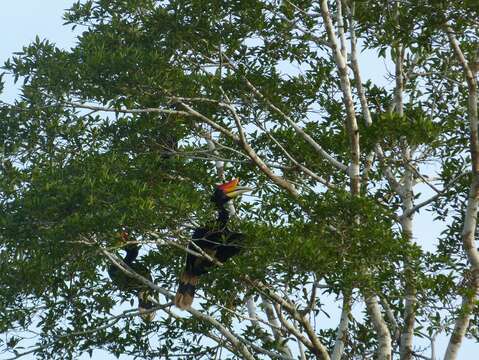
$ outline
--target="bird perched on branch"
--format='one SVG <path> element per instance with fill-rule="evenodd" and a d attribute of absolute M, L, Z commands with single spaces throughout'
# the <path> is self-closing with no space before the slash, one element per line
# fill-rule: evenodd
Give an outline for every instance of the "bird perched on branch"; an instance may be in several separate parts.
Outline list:
<path fill-rule="evenodd" d="M 240 245 L 244 238 L 243 234 L 231 231 L 227 228 L 227 224 L 230 217 L 230 213 L 226 206 L 229 201 L 242 194 L 251 191 L 251 188 L 238 186 L 239 179 L 235 179 L 216 187 L 211 199 L 218 208 L 218 216 L 213 226 L 207 227 L 202 227 L 195 229 L 191 240 L 188 249 L 199 255 L 188 252 L 186 256 L 186 263 L 185 268 L 180 277 L 178 288 L 175 298 L 175 305 L 182 309 L 186 309 L 190 307 L 193 300 L 196 287 L 200 276 L 206 273 L 214 265 L 216 261 L 223 263 L 240 252 L 241 247 Z M 207 254 L 214 262 L 203 255 Z"/>
<path fill-rule="evenodd" d="M 108 268 L 108 273 L 113 283 L 117 286 L 119 290 L 129 293 L 133 293 L 137 295 L 138 299 L 138 307 L 140 315 L 145 322 L 153 321 L 156 312 L 150 310 L 156 305 L 151 301 L 157 298 L 155 291 L 148 286 L 137 279 L 130 276 L 114 264 L 111 264 Z M 128 267 L 136 273 L 151 281 L 153 281 L 151 274 L 148 268 L 136 260 L 139 253 L 139 245 L 136 243 L 128 243 L 129 237 L 126 232 L 122 232 L 120 236 L 123 243 L 127 243 L 122 249 L 127 252 L 125 256 L 122 260 Z"/>

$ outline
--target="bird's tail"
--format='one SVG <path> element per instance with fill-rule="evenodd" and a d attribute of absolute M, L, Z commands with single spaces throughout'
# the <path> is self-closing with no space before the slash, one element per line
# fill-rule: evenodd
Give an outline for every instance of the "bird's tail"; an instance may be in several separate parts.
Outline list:
<path fill-rule="evenodd" d="M 156 315 L 156 311 L 152 310 L 155 306 L 156 294 L 150 289 L 144 289 L 139 291 L 138 296 L 138 307 L 140 315 L 145 322 L 152 322 Z"/>
<path fill-rule="evenodd" d="M 184 271 L 180 277 L 178 288 L 175 298 L 175 305 L 179 308 L 183 310 L 189 308 L 192 304 L 196 287 L 198 283 L 198 276 L 192 274 L 186 271 Z"/>

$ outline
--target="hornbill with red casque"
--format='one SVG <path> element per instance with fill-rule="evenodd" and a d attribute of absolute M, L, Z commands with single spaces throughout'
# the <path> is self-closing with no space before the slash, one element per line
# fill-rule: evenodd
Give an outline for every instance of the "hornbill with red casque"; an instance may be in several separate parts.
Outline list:
<path fill-rule="evenodd" d="M 155 291 L 147 285 L 125 273 L 115 265 L 111 264 L 108 268 L 108 273 L 113 283 L 117 286 L 119 290 L 137 295 L 138 299 L 138 307 L 140 315 L 145 322 L 148 322 L 153 320 L 155 316 L 155 311 L 150 311 L 155 305 L 151 300 L 157 298 Z M 138 243 L 128 243 L 128 235 L 125 231 L 120 234 L 123 243 L 127 243 L 123 248 L 126 253 L 125 257 L 121 260 L 133 271 L 147 279 L 153 281 L 150 271 L 146 266 L 137 260 L 139 252 L 139 247 Z"/>
<path fill-rule="evenodd" d="M 205 253 L 220 262 L 223 263 L 240 252 L 241 247 L 241 243 L 244 239 L 244 235 L 240 233 L 231 231 L 226 227 L 230 216 L 229 211 L 226 206 L 229 201 L 242 194 L 251 191 L 251 188 L 238 186 L 239 179 L 235 179 L 216 187 L 211 199 L 218 208 L 218 216 L 214 225 L 195 229 L 191 240 L 188 249 L 199 254 L 198 247 Z M 175 305 L 182 309 L 186 309 L 191 306 L 198 281 L 200 276 L 207 273 L 214 263 L 203 256 L 197 256 L 189 252 L 186 254 L 186 263 L 185 268 L 180 277 L 178 288 L 175 298 Z"/>

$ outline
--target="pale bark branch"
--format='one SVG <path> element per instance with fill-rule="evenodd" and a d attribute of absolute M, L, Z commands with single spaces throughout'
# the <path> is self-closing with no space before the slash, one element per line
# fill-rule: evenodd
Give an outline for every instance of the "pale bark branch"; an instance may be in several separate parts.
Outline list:
<path fill-rule="evenodd" d="M 351 53 L 351 67 L 353 71 L 355 82 L 356 90 L 360 101 L 362 112 L 366 126 L 368 127 L 372 125 L 372 116 L 369 107 L 369 103 L 366 96 L 362 81 L 357 54 L 357 41 L 355 31 L 354 13 L 355 9 L 355 4 L 353 1 L 349 9 L 349 23 L 350 31 Z M 383 150 L 379 144 L 376 144 L 375 148 L 375 152 L 378 158 L 384 167 L 383 172 L 391 187 L 399 194 L 401 191 L 401 187 L 393 174 L 391 169 L 385 162 Z M 370 162 L 367 163 L 367 169 L 372 165 L 372 157 Z M 365 170 L 365 175 L 362 177 L 367 179 L 367 173 Z"/>
<path fill-rule="evenodd" d="M 393 103 L 395 105 L 390 109 L 390 113 L 391 112 L 395 111 L 401 118 L 404 114 L 403 98 L 404 82 L 404 74 L 403 70 L 404 54 L 404 49 L 402 44 L 398 44 L 396 48 L 396 52 L 397 52 L 395 60 L 395 76 L 396 84 Z"/>
<path fill-rule="evenodd" d="M 248 142 L 245 136 L 241 121 L 233 106 L 227 106 L 233 117 L 240 135 L 239 142 L 244 150 L 261 171 L 267 175 L 273 182 L 290 193 L 295 198 L 299 197 L 299 194 L 292 183 L 288 181 L 284 178 L 275 174 L 265 163 L 257 154 Z"/>
<path fill-rule="evenodd" d="M 416 295 L 415 274 L 412 268 L 411 259 L 407 256 L 405 262 L 404 276 L 405 278 L 405 294 L 403 319 L 404 319 L 400 337 L 400 360 L 411 360 L 413 352 L 413 340 L 416 311 L 416 304 L 417 302 Z M 410 211 L 413 207 L 413 167 L 409 164 L 411 159 L 411 151 L 409 146 L 404 139 L 403 159 L 405 163 L 410 165 L 405 168 L 404 177 L 403 193 L 401 196 L 403 213 L 410 213 L 410 216 L 401 216 L 400 221 L 403 236 L 410 242 L 413 237 L 413 227 L 412 218 L 414 213 Z"/>
<path fill-rule="evenodd" d="M 354 76 L 356 90 L 360 101 L 362 112 L 366 126 L 368 127 L 372 125 L 372 118 L 368 102 L 362 82 L 357 53 L 357 42 L 355 30 L 354 14 L 355 10 L 355 4 L 353 1 L 350 6 L 348 16 L 349 20 L 351 51 L 351 66 Z M 383 172 L 390 186 L 399 194 L 401 190 L 400 185 L 393 174 L 391 168 L 386 164 L 383 151 L 380 145 L 376 143 L 375 152 L 378 158 L 384 167 Z M 365 170 L 365 175 L 362 177 L 367 179 L 367 173 Z M 370 167 L 371 162 L 366 165 Z"/>
<path fill-rule="evenodd" d="M 343 101 L 347 116 L 347 127 L 350 141 L 351 161 L 349 168 L 349 175 L 351 179 L 351 190 L 353 195 L 359 194 L 360 190 L 360 169 L 359 164 L 360 156 L 359 133 L 356 117 L 353 98 L 352 99 L 351 87 L 348 74 L 347 59 L 341 52 L 335 35 L 332 21 L 328 7 L 327 0 L 321 0 L 320 5 L 321 11 L 329 41 L 331 44 L 333 55 L 339 73 L 341 88 L 343 95 Z"/>
<path fill-rule="evenodd" d="M 406 256 L 404 267 L 404 284 L 405 292 L 403 318 L 403 325 L 401 329 L 400 340 L 400 360 L 411 360 L 413 352 L 413 341 L 417 299 L 416 298 L 415 274 L 412 268 L 410 256 Z M 399 193 L 402 203 L 402 210 L 403 214 L 407 212 L 410 216 L 401 216 L 400 221 L 402 233 L 409 243 L 413 240 L 413 230 L 412 218 L 415 213 L 410 211 L 413 207 L 413 200 L 414 196 L 413 191 L 413 173 L 416 169 L 410 164 L 411 158 L 411 149 L 406 139 L 402 138 L 402 156 L 405 166 L 403 178 L 403 185 L 400 189 Z M 395 53 L 395 57 L 393 60 L 395 64 L 395 86 L 393 103 L 390 108 L 390 112 L 395 111 L 400 117 L 404 116 L 403 94 L 405 81 L 403 68 L 405 49 L 399 40 L 393 46 Z M 396 27 L 398 31 L 400 27 L 399 20 L 399 15 L 400 7 L 399 2 L 395 2 L 395 16 Z"/>
<path fill-rule="evenodd" d="M 378 336 L 378 341 L 377 360 L 391 360 L 391 337 L 386 323 L 381 313 L 380 307 L 377 300 L 376 295 L 370 294 L 365 294 L 365 300 L 367 309 L 372 321 L 375 330 Z"/>
<path fill-rule="evenodd" d="M 261 124 L 257 123 L 257 124 L 265 133 L 276 145 L 290 161 L 304 173 L 325 186 L 332 189 L 334 188 L 334 186 L 314 172 L 308 168 L 297 161 L 272 134 L 265 129 Z"/>
<path fill-rule="evenodd" d="M 442 190 L 439 190 L 439 192 L 433 196 L 417 204 L 408 210 L 403 212 L 400 218 L 404 217 L 409 216 L 417 211 L 433 202 L 442 196 L 444 196 L 450 189 L 456 185 L 457 180 L 466 175 L 470 173 L 468 172 L 464 172 L 458 175 L 449 182 L 449 184 L 445 185 Z"/>
<path fill-rule="evenodd" d="M 478 297 L 477 293 L 479 289 L 479 255 L 475 243 L 475 233 L 477 226 L 477 215 L 479 203 L 479 132 L 477 80 L 462 51 L 458 40 L 449 24 L 445 24 L 446 33 L 452 48 L 457 58 L 463 69 L 468 87 L 468 114 L 470 130 L 470 145 L 472 172 L 472 178 L 470 186 L 466 211 L 464 219 L 462 234 L 462 243 L 471 265 L 471 279 L 465 281 L 471 293 L 463 295 L 461 309 L 456 319 L 454 328 L 451 334 L 444 360 L 451 360 L 457 359 L 457 355 L 468 328 L 472 311 L 477 306 L 476 302 Z"/>
<path fill-rule="evenodd" d="M 262 305 L 264 308 L 264 312 L 265 312 L 271 327 L 272 332 L 275 339 L 279 344 L 279 348 L 283 354 L 289 357 L 293 357 L 292 353 L 287 343 L 287 339 L 282 336 L 280 329 L 280 325 L 274 311 L 273 306 L 269 300 L 262 295 Z"/>
<path fill-rule="evenodd" d="M 338 32 L 338 36 L 340 40 L 340 48 L 341 54 L 345 60 L 347 57 L 346 38 L 345 35 L 345 28 L 343 16 L 342 5 L 342 1 L 344 0 L 336 0 L 337 12 L 336 17 Z"/>
<path fill-rule="evenodd" d="M 285 360 L 295 360 L 291 357 L 286 355 L 276 353 L 269 350 L 263 348 L 246 339 L 240 336 L 240 340 L 255 350 L 268 356 L 271 358 L 275 358 Z"/>
<path fill-rule="evenodd" d="M 275 303 L 274 306 L 273 304 L 276 313 L 279 320 L 283 326 L 288 332 L 289 333 L 296 337 L 298 341 L 309 349 L 314 353 L 316 351 L 312 342 L 302 334 L 300 330 L 297 328 L 283 316 L 280 305 Z"/>
<path fill-rule="evenodd" d="M 75 102 L 66 101 L 62 103 L 68 107 L 85 109 L 94 111 L 95 112 L 108 112 L 130 114 L 155 113 L 165 114 L 172 115 L 191 116 L 191 114 L 187 112 L 178 110 L 167 109 L 163 108 L 142 108 L 136 109 L 116 108 L 87 104 Z"/>
<path fill-rule="evenodd" d="M 304 329 L 312 345 L 312 348 L 308 346 L 313 353 L 321 359 L 325 360 L 329 360 L 330 358 L 325 346 L 321 342 L 317 336 L 311 324 L 304 315 L 302 315 L 294 305 L 273 291 L 267 286 L 258 280 L 253 281 L 246 277 L 246 280 L 261 291 L 264 294 L 273 300 L 277 304 L 283 307 Z M 299 336 L 296 333 L 295 336 Z M 278 313 L 278 318 L 280 315 Z"/>
<path fill-rule="evenodd" d="M 331 360 L 340 360 L 344 352 L 344 348 L 346 343 L 347 337 L 351 307 L 351 298 L 350 294 L 343 294 L 343 301 L 342 308 L 339 325 L 337 330 L 334 348 L 333 347 L 333 352 L 331 356 Z"/>
<path fill-rule="evenodd" d="M 400 338 L 400 332 L 399 325 L 393 312 L 393 311 L 390 306 L 386 299 L 380 297 L 380 303 L 385 312 L 386 318 L 390 324 L 390 332 L 392 335 L 392 341 L 399 344 Z"/>
<path fill-rule="evenodd" d="M 219 331 L 220 331 L 231 344 L 235 348 L 240 352 L 245 359 L 254 360 L 253 356 L 244 344 L 240 339 L 216 319 L 210 316 L 192 308 L 186 309 L 194 316 L 210 323 Z M 127 275 L 157 291 L 168 299 L 173 300 L 175 296 L 167 290 L 153 283 L 153 282 L 138 274 L 122 261 L 116 258 L 115 256 L 104 249 L 99 250 L 107 257 L 109 261 Z"/>
<path fill-rule="evenodd" d="M 304 350 L 303 344 L 297 339 L 298 348 L 300 353 L 300 360 L 307 360 L 306 357 Z"/>
<path fill-rule="evenodd" d="M 264 102 L 271 110 L 278 114 L 309 144 L 327 161 L 331 164 L 338 169 L 342 171 L 347 171 L 348 167 L 339 161 L 327 152 L 308 134 L 299 126 L 286 114 L 268 99 L 245 77 L 242 77 L 246 84 L 258 98 Z M 232 67 L 234 67 L 234 65 L 230 59 L 223 55 Z"/>
<path fill-rule="evenodd" d="M 360 100 L 362 112 L 366 126 L 370 126 L 372 124 L 372 120 L 368 102 L 362 82 L 357 54 L 357 41 L 355 31 L 354 13 L 355 11 L 355 3 L 353 2 L 350 7 L 349 14 L 349 22 L 351 54 L 351 66 L 353 71 L 355 82 L 356 89 Z"/>
<path fill-rule="evenodd" d="M 246 301 L 246 305 L 249 319 L 253 328 L 256 328 L 256 330 L 262 333 L 267 342 L 272 342 L 273 338 L 267 333 L 263 330 L 259 323 L 257 315 L 257 311 L 255 302 L 252 296 L 248 296 L 249 297 L 245 298 Z"/>

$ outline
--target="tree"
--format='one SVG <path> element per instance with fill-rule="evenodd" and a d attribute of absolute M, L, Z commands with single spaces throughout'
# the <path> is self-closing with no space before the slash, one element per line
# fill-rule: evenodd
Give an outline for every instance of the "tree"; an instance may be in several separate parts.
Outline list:
<path fill-rule="evenodd" d="M 379 1 L 215 1 L 93 0 L 76 3 L 65 15 L 66 24 L 84 29 L 74 49 L 62 51 L 46 40 L 37 39 L 5 64 L 4 69 L 24 84 L 19 100 L 1 106 L 1 248 L 0 326 L 5 335 L 0 344 L 15 359 L 33 353 L 40 359 L 67 359 L 96 349 L 147 359 L 175 356 L 180 358 L 299 359 L 393 359 L 434 358 L 434 338 L 443 331 L 450 336 L 445 359 L 455 359 L 464 337 L 478 338 L 479 255 L 475 245 L 479 196 L 479 158 L 477 72 L 479 65 L 478 7 L 475 2 Z M 236 205 L 240 220 L 235 225 L 248 239 L 241 256 L 212 270 L 201 280 L 199 298 L 188 312 L 179 312 L 171 304 L 192 228 L 211 220 L 215 210 L 208 200 L 214 184 L 233 176 L 256 188 L 254 196 Z M 143 324 L 135 307 L 124 309 L 131 296 L 117 291 L 105 272 L 112 263 L 160 293 L 157 320 Z M 126 230 L 142 247 L 142 260 L 152 271 L 154 283 L 130 271 L 118 258 L 119 233 Z M 383 86 L 361 78 L 362 49 L 392 62 L 391 86 Z M 418 211 L 427 211 L 445 227 L 436 247 L 428 249 L 415 234 L 412 220 Z M 333 312 L 338 321 L 330 326 L 323 315 Z M 351 310 L 353 305 L 365 311 L 360 314 Z M 430 340 L 430 352 L 421 345 Z"/>

